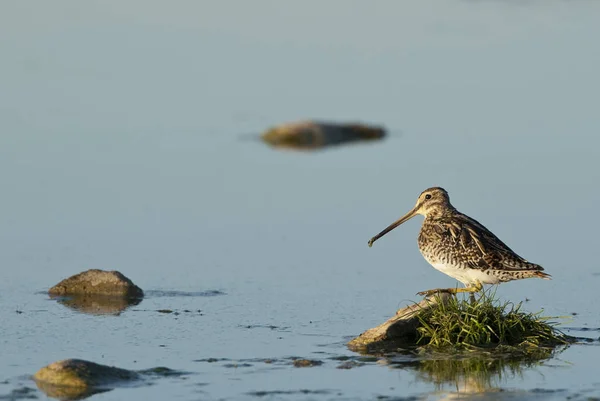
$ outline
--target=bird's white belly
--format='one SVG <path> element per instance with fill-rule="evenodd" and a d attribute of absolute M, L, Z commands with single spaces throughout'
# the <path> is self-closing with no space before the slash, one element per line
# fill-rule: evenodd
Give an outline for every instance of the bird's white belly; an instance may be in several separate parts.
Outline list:
<path fill-rule="evenodd" d="M 482 284 L 496 284 L 500 283 L 500 280 L 492 274 L 488 274 L 484 271 L 470 268 L 460 268 L 452 266 L 439 262 L 429 262 L 434 268 L 447 275 L 461 282 L 466 286 L 478 282 Z"/>

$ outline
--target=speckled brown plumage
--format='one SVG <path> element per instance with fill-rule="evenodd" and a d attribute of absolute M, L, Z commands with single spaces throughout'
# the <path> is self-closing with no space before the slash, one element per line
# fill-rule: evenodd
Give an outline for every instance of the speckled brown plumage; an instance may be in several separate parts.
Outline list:
<path fill-rule="evenodd" d="M 483 284 L 495 284 L 520 279 L 535 277 L 548 279 L 550 277 L 541 266 L 529 262 L 517 254 L 480 223 L 456 210 L 450 202 L 448 194 L 443 188 L 436 187 L 425 190 L 421 193 L 414 208 L 408 213 L 369 241 L 369 245 L 393 229 L 417 214 L 421 214 L 425 216 L 418 239 L 419 250 L 427 261 L 435 268 L 460 281 L 466 286 L 467 290 L 456 290 L 451 292 L 479 291 Z M 423 291 L 424 295 L 440 290 Z"/>

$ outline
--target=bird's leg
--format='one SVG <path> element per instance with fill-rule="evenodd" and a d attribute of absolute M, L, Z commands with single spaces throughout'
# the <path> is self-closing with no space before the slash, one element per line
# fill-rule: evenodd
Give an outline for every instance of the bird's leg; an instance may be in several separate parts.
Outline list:
<path fill-rule="evenodd" d="M 473 294 L 482 290 L 483 286 L 478 280 L 476 283 L 470 284 L 465 288 L 457 288 L 437 289 L 422 291 L 417 293 L 417 295 L 424 296 L 430 296 L 437 293 L 446 293 L 455 294 L 460 293 L 467 292 L 474 296 Z"/>
<path fill-rule="evenodd" d="M 473 306 L 477 304 L 476 299 L 474 293 L 470 293 L 469 296 L 469 301 L 472 307 Z"/>
<path fill-rule="evenodd" d="M 477 302 L 475 296 L 475 292 L 479 292 L 483 290 L 483 286 L 480 281 L 476 281 L 475 283 L 470 286 L 474 291 L 471 291 L 469 296 L 469 300 L 471 305 L 476 305 Z"/>

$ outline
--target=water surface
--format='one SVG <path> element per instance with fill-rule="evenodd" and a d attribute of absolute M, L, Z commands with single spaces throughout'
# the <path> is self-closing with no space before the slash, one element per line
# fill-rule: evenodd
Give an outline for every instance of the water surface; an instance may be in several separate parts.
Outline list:
<path fill-rule="evenodd" d="M 345 341 L 390 317 L 398 307 L 416 299 L 416 291 L 456 284 L 426 264 L 416 248 L 419 219 L 412 220 L 368 249 L 367 240 L 412 207 L 420 191 L 431 186 L 445 186 L 457 208 L 482 222 L 522 256 L 544 266 L 554 281 L 530 280 L 499 286 L 498 296 L 515 301 L 528 300 L 525 309 L 569 317 L 570 334 L 597 339 L 600 322 L 595 305 L 600 268 L 595 258 L 599 172 L 598 105 L 600 57 L 594 40 L 599 34 L 600 3 L 582 1 L 434 1 L 409 4 L 386 1 L 375 3 L 338 1 L 289 3 L 266 1 L 228 3 L 113 1 L 31 3 L 4 1 L 0 17 L 0 175 L 3 208 L 0 214 L 0 355 L 0 395 L 35 386 L 26 376 L 57 359 L 80 358 L 131 369 L 166 366 L 191 375 L 161 380 L 151 386 L 119 389 L 95 395 L 94 399 L 372 399 L 377 396 L 441 399 L 466 387 L 456 382 L 432 379 L 427 370 L 376 360 L 351 369 L 337 369 L 343 356 L 359 358 L 345 348 Z M 491 397 L 546 399 L 600 397 L 595 365 L 600 354 L 596 344 L 572 346 L 551 360 L 493 377 Z M 391 134 L 385 141 L 308 153 L 278 152 L 257 141 L 259 132 L 274 124 L 306 118 L 383 124 Z M 63 278 L 89 268 L 118 269 L 149 293 L 144 301 L 116 315 L 84 314 L 49 299 L 43 292 Z M 324 365 L 300 369 L 292 366 L 293 357 L 322 360 Z"/>

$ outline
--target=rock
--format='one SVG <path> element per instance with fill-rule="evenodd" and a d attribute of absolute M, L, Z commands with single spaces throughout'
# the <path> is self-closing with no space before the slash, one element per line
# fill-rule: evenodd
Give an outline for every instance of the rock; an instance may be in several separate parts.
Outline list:
<path fill-rule="evenodd" d="M 354 361 L 346 361 L 335 367 L 338 369 L 351 369 L 357 367 L 363 366 L 365 364 L 360 362 Z"/>
<path fill-rule="evenodd" d="M 284 124 L 268 129 L 262 136 L 262 140 L 275 147 L 302 149 L 313 149 L 327 146 L 359 141 L 378 140 L 385 136 L 385 128 L 357 123 L 343 124 L 308 121 L 301 121 L 292 123 Z"/>
<path fill-rule="evenodd" d="M 298 359 L 294 360 L 293 365 L 296 367 L 308 367 L 319 366 L 323 364 L 323 362 L 318 360 L 301 359 Z"/>
<path fill-rule="evenodd" d="M 118 271 L 105 271 L 96 269 L 92 269 L 75 275 L 63 280 L 49 290 L 49 295 L 90 295 L 115 296 L 137 298 L 143 297 L 143 291 L 130 280 Z"/>
<path fill-rule="evenodd" d="M 33 377 L 40 389 L 50 396 L 60 398 L 81 398 L 102 391 L 106 391 L 117 384 L 139 379 L 140 375 L 136 372 L 77 359 L 68 359 L 56 362 L 40 369 Z"/>
<path fill-rule="evenodd" d="M 143 385 L 150 385 L 156 378 L 171 378 L 185 376 L 186 372 L 174 370 L 164 367 L 159 367 L 138 371 L 132 371 L 115 367 L 103 365 L 88 361 L 76 359 L 68 359 L 55 362 L 39 370 L 33 377 L 39 389 L 49 396 L 63 400 L 83 399 L 97 393 L 109 391 L 117 387 Z"/>
<path fill-rule="evenodd" d="M 418 304 L 410 305 L 397 311 L 395 316 L 378 326 L 368 330 L 352 340 L 347 344 L 350 349 L 359 352 L 373 352 L 376 350 L 387 350 L 396 348 L 400 346 L 414 346 L 419 336 L 417 329 L 419 325 L 417 314 L 424 309 L 429 308 L 435 305 L 439 302 L 446 302 L 453 296 L 448 293 L 442 293 L 426 298 Z"/>
<path fill-rule="evenodd" d="M 99 364 L 79 359 L 67 359 L 58 361 L 40 369 L 34 376 L 34 380 L 57 386 L 80 387 L 94 387 L 112 384 L 116 382 L 134 380 L 139 378 L 139 374 L 133 371 Z"/>

